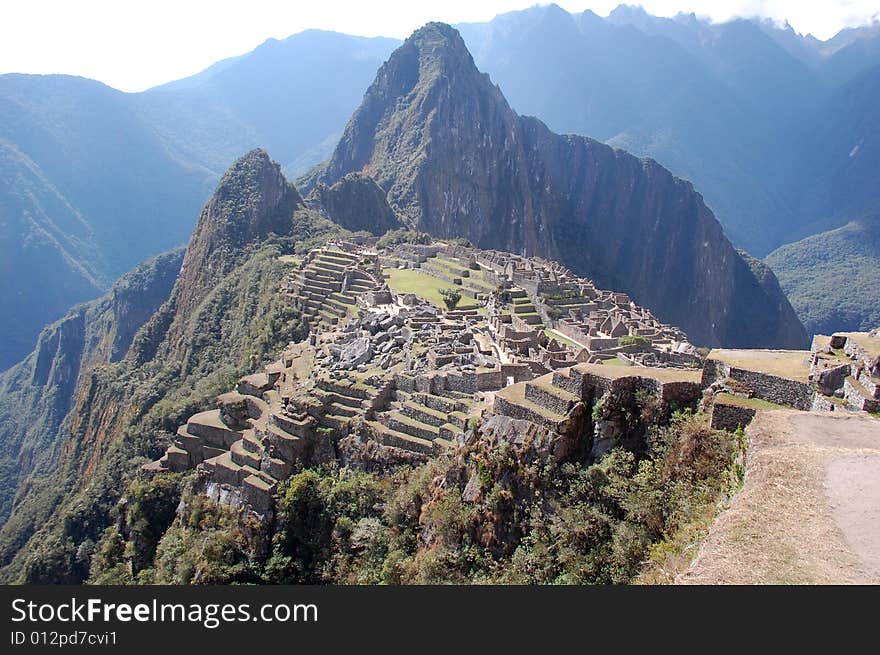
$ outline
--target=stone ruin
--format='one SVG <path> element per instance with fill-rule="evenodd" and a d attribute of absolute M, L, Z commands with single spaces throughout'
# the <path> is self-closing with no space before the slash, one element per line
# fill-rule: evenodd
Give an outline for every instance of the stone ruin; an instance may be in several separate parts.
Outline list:
<path fill-rule="evenodd" d="M 873 413 L 880 412 L 880 328 L 867 332 L 836 333 L 830 336 L 816 334 L 811 345 L 811 375 L 817 391 L 813 405 L 814 409 L 832 411 L 843 409 Z"/>
<path fill-rule="evenodd" d="M 753 386 L 747 393 L 800 407 L 878 410 L 880 350 L 875 334 L 854 333 L 815 340 L 810 381 L 789 380 L 735 367 L 715 356 L 705 363 L 679 329 L 661 323 L 624 294 L 601 290 L 556 263 L 499 252 L 433 244 L 426 246 L 404 245 L 376 254 L 372 243 L 340 242 L 311 251 L 282 285 L 281 291 L 313 327 L 306 342 L 289 344 L 278 360 L 239 381 L 235 390 L 217 396 L 217 409 L 192 415 L 160 459 L 144 466 L 146 474 L 196 469 L 206 492 L 223 503 L 244 507 L 264 518 L 271 518 L 276 484 L 301 467 L 335 460 L 345 465 L 379 469 L 422 461 L 464 443 L 473 424 L 481 421 L 511 440 L 526 435 L 562 456 L 587 434 L 595 456 L 619 443 L 635 448 L 645 435 L 633 432 L 631 417 L 638 399 L 654 398 L 661 414 L 698 403 L 705 392 L 723 391 L 738 376 Z M 382 275 L 382 266 L 414 268 L 462 288 L 477 301 L 444 311 L 411 293 L 395 293 Z M 717 426 L 732 429 L 743 414 L 733 411 L 725 424 L 720 401 Z"/>

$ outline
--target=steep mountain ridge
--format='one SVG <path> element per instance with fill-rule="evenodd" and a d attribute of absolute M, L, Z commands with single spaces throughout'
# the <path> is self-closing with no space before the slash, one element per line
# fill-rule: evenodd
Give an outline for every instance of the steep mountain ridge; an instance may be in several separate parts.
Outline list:
<path fill-rule="evenodd" d="M 331 185 L 353 170 L 369 174 L 386 191 L 390 205 L 418 228 L 440 237 L 465 237 L 479 247 L 497 248 L 560 260 L 578 273 L 594 277 L 600 284 L 628 292 L 667 321 L 684 327 L 694 342 L 715 345 L 803 346 L 807 335 L 777 287 L 761 285 L 724 236 L 720 226 L 689 183 L 676 178 L 653 160 L 642 160 L 585 137 L 556 135 L 536 119 L 519 117 L 510 109 L 499 88 L 477 69 L 459 33 L 447 25 L 432 22 L 409 37 L 379 71 L 329 161 L 315 179 Z M 761 321 L 746 320 L 742 317 L 763 316 Z"/>
<path fill-rule="evenodd" d="M 123 93 L 92 80 L 64 75 L 0 75 L 0 242 L 5 256 L 0 268 L 8 282 L 0 293 L 0 309 L 14 309 L 16 318 L 0 327 L 0 371 L 27 355 L 44 325 L 61 318 L 74 304 L 100 296 L 120 275 L 144 259 L 186 242 L 198 212 L 224 170 L 244 152 L 256 147 L 268 147 L 295 174 L 325 158 L 376 69 L 399 41 L 391 39 L 372 39 L 311 30 L 280 41 L 271 39 L 252 52 L 219 64 L 196 76 L 141 93 Z"/>
<path fill-rule="evenodd" d="M 766 260 L 778 272 L 779 281 L 810 332 L 824 334 L 840 331 L 868 331 L 880 325 L 880 213 L 852 221 L 841 227 L 785 245 L 769 255 Z"/>
<path fill-rule="evenodd" d="M 56 436 L 68 417 L 77 388 L 83 385 L 90 372 L 97 367 L 119 361 L 130 346 L 136 332 L 168 298 L 183 257 L 183 250 L 179 249 L 151 259 L 121 278 L 104 297 L 76 307 L 63 318 L 44 329 L 34 350 L 29 357 L 0 375 L 0 441 L 2 445 L 0 501 L 0 520 L 5 521 L 11 510 L 14 495 L 19 488 L 18 502 L 23 501 L 25 491 L 34 489 L 31 483 L 23 483 L 30 476 L 42 477 L 56 465 L 59 452 Z"/>
<path fill-rule="evenodd" d="M 202 210 L 193 232 L 181 269 L 177 308 L 182 314 L 191 311 L 211 286 L 234 266 L 240 257 L 240 251 L 249 245 L 263 241 L 271 234 L 282 235 L 290 231 L 292 214 L 304 204 L 301 196 L 285 179 L 278 164 L 271 161 L 265 150 L 254 149 L 238 160 L 222 177 L 214 194 Z"/>
<path fill-rule="evenodd" d="M 13 459 L 4 461 L 12 488 L 6 490 L 4 512 L 10 511 L 9 499 L 16 495 L 15 508 L 0 530 L 0 575 L 6 580 L 80 582 L 87 574 L 92 545 L 99 539 L 128 476 L 141 463 L 160 455 L 181 417 L 211 406 L 217 393 L 279 351 L 288 341 L 302 338 L 308 328 L 277 290 L 287 267 L 277 256 L 295 241 L 341 233 L 337 226 L 302 206 L 302 199 L 265 152 L 257 149 L 242 157 L 228 172 L 205 207 L 185 253 L 176 251 L 127 275 L 108 297 L 85 306 L 45 333 L 36 352 L 1 378 L 5 386 L 0 397 L 0 443 Z M 19 454 L 30 449 L 48 453 L 30 479 L 13 474 Z M 41 406 L 49 417 L 39 419 Z"/>

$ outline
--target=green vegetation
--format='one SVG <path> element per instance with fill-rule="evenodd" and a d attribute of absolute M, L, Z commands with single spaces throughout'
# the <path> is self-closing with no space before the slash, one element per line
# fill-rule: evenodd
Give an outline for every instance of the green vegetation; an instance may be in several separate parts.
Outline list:
<path fill-rule="evenodd" d="M 612 357 L 614 358 L 606 359 L 602 360 L 601 364 L 608 366 L 626 367 L 631 366 L 629 363 L 623 360 L 618 357 Z"/>
<path fill-rule="evenodd" d="M 647 347 L 650 346 L 650 340 L 643 336 L 637 335 L 626 335 L 619 338 L 619 345 L 624 346 L 635 345 Z"/>
<path fill-rule="evenodd" d="M 447 309 L 451 311 L 455 309 L 461 299 L 462 295 L 460 291 L 452 288 L 448 288 L 442 289 L 439 292 Z"/>
<path fill-rule="evenodd" d="M 633 580 L 683 541 L 677 535 L 715 512 L 719 500 L 737 488 L 736 466 L 745 445 L 734 435 L 707 429 L 703 417 L 680 413 L 668 427 L 651 429 L 647 452 L 640 456 L 618 447 L 593 463 L 584 457 L 563 464 L 540 452 L 482 439 L 466 447 L 461 457 L 441 457 L 415 468 L 404 467 L 387 477 L 331 466 L 300 471 L 281 485 L 277 497 L 277 520 L 269 534 L 261 533 L 241 515 L 187 491 L 182 498 L 185 509 L 160 539 L 152 565 L 130 576 L 118 560 L 129 561 L 131 551 L 114 528 L 108 529 L 96 547 L 92 565 L 93 581 L 134 581 L 165 583 L 220 583 L 239 582 L 372 584 L 501 583 L 625 583 Z M 649 421 L 653 408 L 648 402 L 640 410 Z M 477 495 L 464 495 L 465 485 L 478 486 Z"/>
<path fill-rule="evenodd" d="M 448 282 L 432 276 L 418 272 L 416 269 L 404 269 L 388 268 L 383 270 L 383 274 L 387 276 L 389 287 L 398 293 L 412 293 L 439 307 L 445 307 L 444 298 L 441 291 L 448 288 Z M 465 304 L 471 304 L 476 302 L 474 297 L 462 291 L 461 301 Z"/>
<path fill-rule="evenodd" d="M 162 522 L 157 517 L 131 513 L 116 505 L 125 490 L 135 500 L 145 494 L 174 494 L 168 489 L 129 487 L 141 463 L 159 457 L 178 426 L 192 413 L 213 407 L 218 393 L 230 390 L 239 376 L 253 371 L 276 355 L 289 341 L 303 339 L 308 328 L 277 292 L 277 283 L 287 267 L 279 260 L 280 246 L 269 244 L 242 254 L 239 265 L 215 284 L 192 314 L 175 318 L 173 299 L 167 302 L 136 335 L 125 360 L 97 368 L 91 373 L 91 384 L 68 438 L 81 449 L 97 448 L 95 441 L 102 444 L 103 453 L 94 470 L 84 468 L 88 460 L 70 459 L 55 478 L 34 479 L 30 493 L 0 532 L 0 558 L 9 565 L 2 571 L 4 580 L 24 582 L 76 583 L 87 578 L 96 542 L 113 545 L 123 535 L 104 534 L 122 510 L 136 528 L 134 536 L 124 535 L 124 548 L 134 571 L 150 556 L 151 545 Z M 171 328 L 179 336 L 180 344 L 164 341 Z M 99 578 L 110 566 L 96 570 Z M 23 542 L 30 538 L 30 545 L 22 550 Z"/>
<path fill-rule="evenodd" d="M 865 331 L 880 326 L 880 215 L 850 223 L 835 230 L 812 236 L 777 249 L 766 258 L 777 276 L 780 284 L 809 333 L 831 334 L 836 331 Z"/>
<path fill-rule="evenodd" d="M 791 410 L 791 408 L 764 400 L 759 398 L 748 398 L 724 393 L 720 393 L 715 396 L 715 401 L 737 406 L 759 410 Z"/>
<path fill-rule="evenodd" d="M 405 243 L 426 245 L 432 243 L 433 239 L 429 234 L 406 228 L 398 228 L 387 232 L 381 237 L 377 243 L 377 248 L 386 248 Z"/>

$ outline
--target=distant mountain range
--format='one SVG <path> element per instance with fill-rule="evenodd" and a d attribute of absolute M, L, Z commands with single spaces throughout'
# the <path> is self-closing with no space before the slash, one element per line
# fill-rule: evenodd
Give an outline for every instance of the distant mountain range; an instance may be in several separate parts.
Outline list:
<path fill-rule="evenodd" d="M 670 19 L 652 17 L 639 9 L 620 7 L 605 19 L 588 12 L 572 15 L 553 5 L 502 15 L 487 23 L 458 26 L 478 68 L 488 73 L 518 113 L 537 115 L 552 131 L 580 133 L 656 160 L 675 174 L 693 182 L 736 245 L 762 257 L 784 244 L 835 228 L 875 213 L 880 192 L 877 102 L 880 76 L 880 26 L 848 29 L 825 43 L 764 22 L 740 20 L 714 26 L 687 14 Z M 31 350 L 41 328 L 78 302 L 95 297 L 138 261 L 185 241 L 196 213 L 223 171 L 244 151 L 260 145 L 277 157 L 288 175 L 299 175 L 328 156 L 378 68 L 401 42 L 310 31 L 280 41 L 270 40 L 251 53 L 219 62 L 200 74 L 138 94 L 123 94 L 91 80 L 61 76 L 0 75 L 0 242 L 4 249 L 0 310 L 16 319 L 0 326 L 0 370 L 9 366 Z M 880 302 L 880 292 L 872 288 L 854 305 Z"/>
<path fill-rule="evenodd" d="M 0 75 L 0 245 L 2 249 L 0 311 L 10 319 L 0 326 L 0 371 L 30 352 L 42 327 L 62 316 L 73 304 L 99 296 L 125 271 L 150 256 L 185 242 L 193 227 L 193 218 L 222 174 L 244 152 L 261 145 L 272 149 L 290 173 L 302 173 L 327 155 L 377 69 L 398 42 L 390 39 L 370 39 L 310 30 L 281 41 L 270 40 L 247 55 L 222 62 L 195 76 L 138 94 L 124 94 L 92 80 L 66 76 Z"/>
<path fill-rule="evenodd" d="M 663 321 L 683 327 L 696 344 L 803 348 L 807 336 L 769 270 L 753 270 L 728 242 L 714 217 L 690 183 L 676 178 L 653 160 L 638 158 L 586 137 L 556 135 L 537 119 L 520 117 L 509 106 L 500 89 L 478 70 L 459 33 L 447 25 L 433 22 L 411 35 L 382 66 L 328 162 L 304 181 L 306 190 L 314 180 L 333 185 L 352 172 L 364 172 L 387 192 L 388 202 L 415 228 L 443 238 L 464 237 L 477 246 L 557 259 L 579 274 L 592 277 L 599 285 L 630 293 L 637 302 L 651 307 Z"/>

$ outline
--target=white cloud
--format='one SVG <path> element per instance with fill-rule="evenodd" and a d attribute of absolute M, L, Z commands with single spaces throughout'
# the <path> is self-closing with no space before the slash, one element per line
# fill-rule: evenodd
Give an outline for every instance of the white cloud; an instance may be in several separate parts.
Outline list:
<path fill-rule="evenodd" d="M 534 5 L 536 0 L 448 0 L 433 3 L 392 0 L 353 1 L 337 0 L 282 1 L 278 0 L 152 0 L 146 3 L 121 0 L 29 0 L 0 4 L 0 72 L 65 73 L 91 77 L 126 91 L 134 91 L 192 74 L 222 58 L 246 52 L 270 37 L 281 38 L 308 28 L 319 28 L 369 36 L 381 35 L 403 37 L 428 20 L 459 22 L 488 20 L 497 14 Z M 727 0 L 709 3 L 686 0 L 641 0 L 646 9 L 658 15 L 672 15 L 680 11 L 694 11 L 720 21 L 735 15 L 760 15 L 789 20 L 795 29 L 827 38 L 846 25 L 860 24 L 877 12 L 877 0 L 838 0 L 834 2 L 810 3 L 787 0 Z M 568 11 L 581 11 L 588 7 L 605 16 L 619 2 L 603 0 L 557 0 Z"/>

